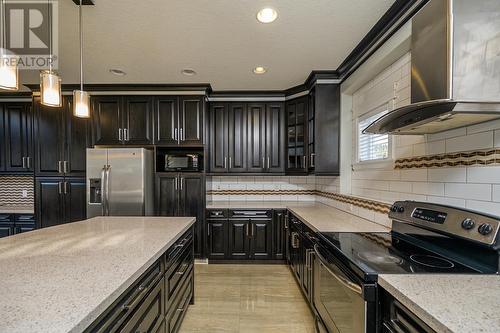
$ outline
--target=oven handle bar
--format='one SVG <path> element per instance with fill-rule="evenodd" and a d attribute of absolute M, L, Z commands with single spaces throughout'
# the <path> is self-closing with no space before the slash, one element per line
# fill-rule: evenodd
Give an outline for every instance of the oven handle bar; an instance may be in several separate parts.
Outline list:
<path fill-rule="evenodd" d="M 361 286 L 358 285 L 349 281 L 343 277 L 340 276 L 332 271 L 328 266 L 327 260 L 320 254 L 319 249 L 317 244 L 314 244 L 314 251 L 326 270 L 334 277 L 344 286 L 354 292 L 362 296 L 362 290 Z"/>

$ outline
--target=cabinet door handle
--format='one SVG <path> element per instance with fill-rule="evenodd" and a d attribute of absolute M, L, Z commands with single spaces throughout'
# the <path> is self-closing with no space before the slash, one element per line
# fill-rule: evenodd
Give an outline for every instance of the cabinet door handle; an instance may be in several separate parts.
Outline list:
<path fill-rule="evenodd" d="M 174 135 L 173 133 L 174 137 L 174 141 L 177 141 L 178 139 L 178 129 L 176 128 L 174 128 Z"/>
<path fill-rule="evenodd" d="M 27 168 L 30 169 L 31 167 L 31 157 L 28 156 L 27 159 Z"/>
<path fill-rule="evenodd" d="M 129 141 L 129 133 L 127 128 L 125 128 L 123 129 L 124 133 L 124 141 Z"/>
<path fill-rule="evenodd" d="M 62 182 L 58 182 L 58 191 L 60 195 L 63 193 L 62 188 Z"/>
<path fill-rule="evenodd" d="M 305 170 L 306 166 L 306 157 L 304 154 L 303 159 L 303 167 Z"/>
<path fill-rule="evenodd" d="M 175 190 L 178 190 L 178 179 L 176 176 L 175 181 Z"/>
<path fill-rule="evenodd" d="M 68 188 L 68 183 L 66 180 L 64 183 L 64 194 L 68 194 L 69 193 Z"/>
<path fill-rule="evenodd" d="M 224 169 L 228 168 L 227 167 L 227 157 L 224 157 Z"/>
<path fill-rule="evenodd" d="M 285 229 L 288 229 L 289 222 L 288 215 L 285 215 Z"/>
<path fill-rule="evenodd" d="M 254 237 L 255 233 L 255 224 L 252 224 L 252 232 L 251 236 Z"/>
<path fill-rule="evenodd" d="M 22 157 L 22 168 L 25 169 L 26 169 L 26 157 Z"/>
<path fill-rule="evenodd" d="M 183 188 L 184 177 L 181 177 L 180 180 L 180 189 L 182 192 Z"/>
<path fill-rule="evenodd" d="M 118 137 L 119 141 L 122 141 L 123 139 L 122 130 L 123 132 L 122 128 L 119 128 L 118 131 Z"/>
<path fill-rule="evenodd" d="M 67 161 L 63 161 L 63 169 L 64 173 L 68 173 L 69 171 L 69 162 Z"/>
<path fill-rule="evenodd" d="M 58 173 L 62 173 L 63 172 L 62 169 L 62 161 L 58 161 L 58 168 L 57 166 Z"/>
<path fill-rule="evenodd" d="M 267 169 L 270 169 L 270 158 L 268 155 L 267 160 Z"/>
<path fill-rule="evenodd" d="M 247 222 L 246 227 L 246 235 L 248 238 L 249 234 L 249 225 Z"/>
<path fill-rule="evenodd" d="M 232 157 L 229 157 L 229 169 L 233 168 L 232 167 Z"/>
<path fill-rule="evenodd" d="M 264 170 L 265 166 L 265 157 L 262 157 L 262 167 Z"/>
<path fill-rule="evenodd" d="M 315 153 L 311 153 L 310 156 L 310 165 L 311 167 L 315 167 L 315 163 L 314 162 L 316 153 L 315 155 Z"/>
<path fill-rule="evenodd" d="M 179 137 L 180 141 L 185 141 L 184 133 L 183 128 L 180 128 L 179 131 Z"/>

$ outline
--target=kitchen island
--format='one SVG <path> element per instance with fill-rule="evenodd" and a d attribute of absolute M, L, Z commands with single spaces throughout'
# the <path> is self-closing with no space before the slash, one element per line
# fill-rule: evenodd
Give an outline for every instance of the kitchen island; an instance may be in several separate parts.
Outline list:
<path fill-rule="evenodd" d="M 97 217 L 88 220 L 44 229 L 0 239 L 0 279 L 3 291 L 0 300 L 0 332 L 73 332 L 96 331 L 114 327 L 135 330 L 146 325 L 156 331 L 167 332 L 178 329 L 187 305 L 193 301 L 193 263 L 192 228 L 196 218 L 186 217 Z M 142 307 L 143 302 L 151 302 L 148 306 Z M 145 318 L 152 322 L 140 322 Z"/>

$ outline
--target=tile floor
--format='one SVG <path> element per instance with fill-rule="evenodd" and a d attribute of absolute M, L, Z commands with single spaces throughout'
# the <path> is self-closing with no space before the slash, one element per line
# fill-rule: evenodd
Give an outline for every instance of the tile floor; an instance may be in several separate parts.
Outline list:
<path fill-rule="evenodd" d="M 190 306 L 180 330 L 181 333 L 203 332 L 208 333 L 222 332 L 263 333 L 314 333 L 314 321 L 313 316 L 300 290 L 287 266 L 283 265 L 233 265 L 197 264 L 195 268 L 195 305 Z"/>

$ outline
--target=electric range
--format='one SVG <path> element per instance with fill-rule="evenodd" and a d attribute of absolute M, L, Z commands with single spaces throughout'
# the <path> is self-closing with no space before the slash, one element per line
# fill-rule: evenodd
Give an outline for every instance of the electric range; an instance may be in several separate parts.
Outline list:
<path fill-rule="evenodd" d="M 388 215 L 393 221 L 392 231 L 387 233 L 345 233 L 331 232 L 319 233 L 315 244 L 314 291 L 315 306 L 328 332 L 378 332 L 380 316 L 377 310 L 378 295 L 377 278 L 378 274 L 498 274 L 500 270 L 500 217 L 448 206 L 414 201 L 401 201 L 394 203 Z"/>

